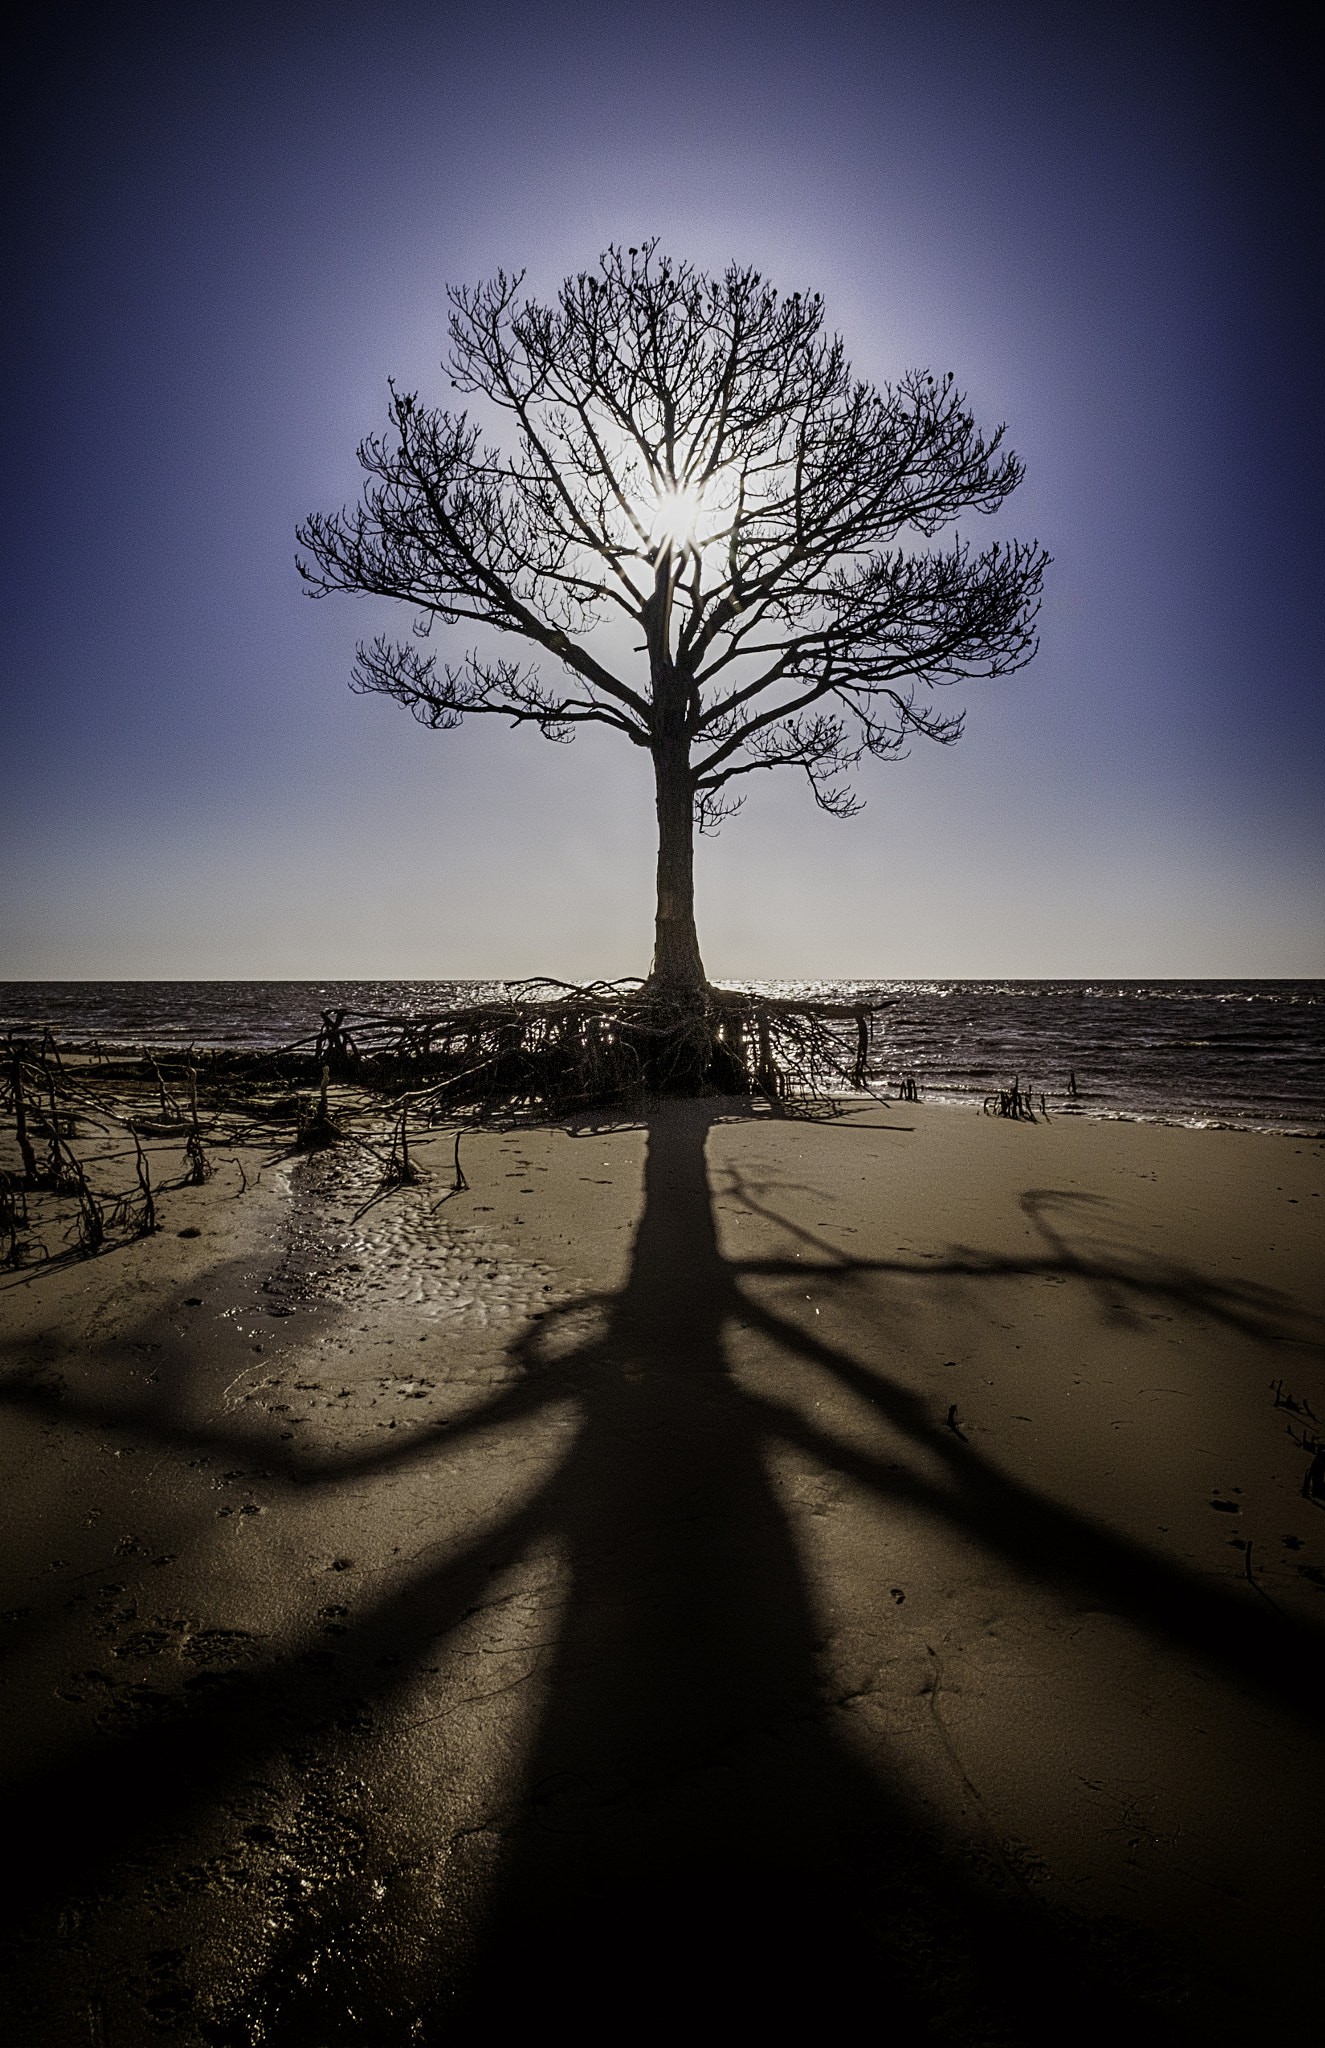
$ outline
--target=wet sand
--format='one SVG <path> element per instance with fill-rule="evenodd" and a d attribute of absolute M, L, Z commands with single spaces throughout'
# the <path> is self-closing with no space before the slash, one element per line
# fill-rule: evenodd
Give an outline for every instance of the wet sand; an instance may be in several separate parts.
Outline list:
<path fill-rule="evenodd" d="M 7 2038 L 26 2044 L 444 2042 L 560 2014 L 596 2040 L 670 2027 L 858 2023 L 863 1999 L 885 2039 L 963 2042 L 1104 2039 L 1143 2021 L 1173 2041 L 1216 2027 L 1275 2042 L 1310 2015 L 1320 1930 L 1325 1503 L 1303 1492 L 1324 1427 L 1321 1141 L 1059 1119 L 1030 1126 L 904 1103 L 808 1122 L 713 1102 L 665 1105 L 638 1123 L 466 1136 L 467 1192 L 451 1194 L 451 1138 L 422 1146 L 427 1182 L 373 1202 L 369 1166 L 349 1149 L 240 1193 L 237 1167 L 163 1201 L 158 1235 L 98 1258 L 0 1282 L 8 1875 Z"/>

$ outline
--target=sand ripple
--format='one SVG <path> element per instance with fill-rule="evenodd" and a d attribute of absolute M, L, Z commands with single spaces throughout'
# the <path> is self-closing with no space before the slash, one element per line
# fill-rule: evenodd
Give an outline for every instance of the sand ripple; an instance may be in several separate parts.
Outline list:
<path fill-rule="evenodd" d="M 346 1143 L 308 1157 L 289 1177 L 292 1211 L 289 1250 L 268 1291 L 293 1300 L 318 1300 L 370 1307 L 378 1305 L 469 1328 L 485 1328 L 525 1318 L 563 1298 L 550 1268 L 518 1259 L 512 1249 L 483 1224 L 450 1222 L 437 1185 L 401 1186 L 374 1201 L 382 1177 L 379 1161 L 362 1147 Z"/>

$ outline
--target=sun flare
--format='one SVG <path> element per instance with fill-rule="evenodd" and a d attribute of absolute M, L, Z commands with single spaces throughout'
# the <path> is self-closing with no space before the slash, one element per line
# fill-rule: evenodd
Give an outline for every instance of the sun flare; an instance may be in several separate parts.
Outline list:
<path fill-rule="evenodd" d="M 654 544 L 667 544 L 678 554 L 695 548 L 697 525 L 703 509 L 702 499 L 697 491 L 689 487 L 671 487 L 659 495 L 649 537 Z"/>

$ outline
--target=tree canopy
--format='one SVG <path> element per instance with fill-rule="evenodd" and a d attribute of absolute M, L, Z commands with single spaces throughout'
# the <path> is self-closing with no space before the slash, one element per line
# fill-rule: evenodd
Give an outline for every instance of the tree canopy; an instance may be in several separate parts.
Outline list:
<path fill-rule="evenodd" d="M 824 810 L 847 817 L 859 806 L 847 775 L 864 755 L 894 756 L 914 733 L 946 745 L 960 736 L 963 715 L 936 707 L 934 686 L 1014 671 L 1035 653 L 1034 622 L 1047 555 L 1036 543 L 926 545 L 967 512 L 994 513 L 1023 477 L 1018 458 L 978 429 L 953 376 L 914 371 L 880 390 L 854 377 L 840 338 L 826 334 L 819 293 L 781 294 L 755 269 L 733 265 L 715 279 L 647 244 L 605 252 L 597 269 L 566 280 L 552 305 L 522 295 L 522 273 L 448 291 L 452 388 L 512 418 L 512 445 L 490 446 L 482 422 L 390 387 L 389 431 L 362 442 L 363 502 L 337 515 L 312 515 L 299 529 L 301 573 L 317 596 L 338 590 L 397 598 L 415 610 L 413 640 L 361 645 L 351 685 L 397 699 L 430 728 L 454 728 L 469 714 L 501 715 L 563 742 L 582 724 L 606 725 L 654 756 L 660 831 L 658 932 L 652 975 L 663 984 L 703 983 L 693 916 L 692 828 L 712 829 L 742 801 L 732 785 L 757 770 L 799 766 Z M 451 661 L 423 646 L 435 621 L 492 628 L 533 650 L 514 661 L 482 644 Z M 639 631 L 639 666 L 624 673 L 594 643 L 594 629 L 615 615 Z"/>

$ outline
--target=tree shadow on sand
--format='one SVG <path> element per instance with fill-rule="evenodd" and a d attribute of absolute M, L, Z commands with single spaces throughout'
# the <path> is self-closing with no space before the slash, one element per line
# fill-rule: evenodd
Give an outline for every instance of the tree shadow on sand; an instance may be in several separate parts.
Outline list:
<path fill-rule="evenodd" d="M 1142 1936 L 1050 1914 L 1008 1866 L 975 1869 L 966 1846 L 927 1834 L 907 1786 L 865 1766 L 821 1680 L 819 1615 L 770 1472 L 770 1452 L 789 1443 L 876 1495 L 955 1528 L 1040 1580 L 1074 1589 L 1217 1665 L 1239 1686 L 1314 1713 L 1323 1672 L 1320 1638 L 1237 1589 L 1222 1590 L 1001 1473 L 910 1388 L 763 1305 L 747 1283 L 805 1274 L 794 1259 L 726 1259 L 718 1244 L 704 1145 L 721 1104 L 670 1103 L 649 1119 L 644 1205 L 626 1286 L 613 1298 L 568 1304 L 530 1326 L 511 1352 L 524 1373 L 436 1437 L 365 1455 L 284 1461 L 289 1484 L 332 1488 L 417 1465 L 442 1470 L 458 1444 L 572 1402 L 577 1423 L 554 1473 L 510 1515 L 348 1627 L 337 1678 L 284 1666 L 216 1679 L 159 1724 L 91 1747 L 18 1795 L 13 1836 L 29 1895 L 86 1886 L 130 1844 L 199 1812 L 268 1753 L 334 1727 L 337 1700 L 369 1710 L 393 1693 L 396 1667 L 440 1650 L 483 1601 L 495 1569 L 548 1544 L 561 1561 L 555 1639 L 538 1671 L 543 1705 L 522 1783 L 494 1822 L 503 1840 L 476 1947 L 451 1955 L 442 1942 L 404 1981 L 392 1973 L 390 1911 L 296 1918 L 242 2014 L 202 2030 L 210 2041 L 320 2047 L 471 2039 L 480 2026 L 563 2019 L 593 2039 L 649 2036 L 660 2027 L 782 2027 L 867 2015 L 887 2040 L 964 2042 L 1108 2039 L 1145 2018 L 1184 2039 L 1181 1978 Z M 932 1283 L 970 1288 L 1036 1272 L 1095 1287 L 1106 1315 L 1160 1298 L 1267 1341 L 1289 1330 L 1289 1306 L 1265 1294 L 1073 1238 L 1074 1198 L 1038 1190 L 1023 1205 L 1042 1225 L 1038 1250 L 1016 1261 L 959 1250 L 922 1268 Z M 893 1428 L 890 1460 L 846 1443 L 730 1365 L 734 1327 L 867 1399 Z M 161 1447 L 259 1456 L 275 1475 L 270 1436 L 186 1430 L 142 1410 L 118 1416 Z M 817 1288 L 855 1290 L 915 1265 L 852 1260 L 815 1241 Z M 48 1817 L 55 1797 L 82 1816 L 76 1843 L 51 1841 Z M 5 1398 L 40 1407 L 43 1395 L 12 1388 Z M 1194 1990 L 1189 2023 L 1209 2013 Z"/>

